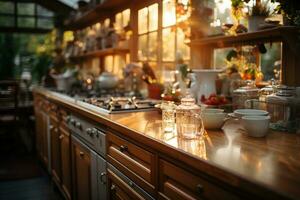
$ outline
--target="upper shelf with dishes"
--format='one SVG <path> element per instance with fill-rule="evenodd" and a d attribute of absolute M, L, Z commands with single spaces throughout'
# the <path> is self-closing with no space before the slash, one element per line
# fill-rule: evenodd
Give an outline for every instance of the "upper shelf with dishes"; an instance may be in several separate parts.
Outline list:
<path fill-rule="evenodd" d="M 191 46 L 208 46 L 216 48 L 220 48 L 237 45 L 254 45 L 260 42 L 273 42 L 284 41 L 284 40 L 288 42 L 292 39 L 291 36 L 295 36 L 299 29 L 297 27 L 291 26 L 277 26 L 279 27 L 270 28 L 262 30 L 260 30 L 252 32 L 242 33 L 235 35 L 228 35 L 214 36 L 206 37 L 199 39 L 193 40 L 189 43 L 187 43 Z"/>
<path fill-rule="evenodd" d="M 108 16 L 111 12 L 120 8 L 124 8 L 127 4 L 131 2 L 130 0 L 102 0 L 102 2 L 97 4 L 88 4 L 80 6 L 79 4 L 79 8 L 78 12 L 74 13 L 73 14 L 69 19 L 65 21 L 65 29 L 68 30 L 76 30 L 84 28 L 91 25 Z"/>

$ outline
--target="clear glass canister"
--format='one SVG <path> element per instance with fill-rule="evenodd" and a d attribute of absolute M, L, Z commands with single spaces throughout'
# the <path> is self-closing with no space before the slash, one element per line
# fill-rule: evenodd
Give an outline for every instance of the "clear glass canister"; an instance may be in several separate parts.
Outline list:
<path fill-rule="evenodd" d="M 175 129 L 175 118 L 176 104 L 175 106 L 174 102 L 168 101 L 166 102 L 162 102 L 161 106 L 162 114 L 162 126 L 163 132 L 173 132 Z"/>
<path fill-rule="evenodd" d="M 182 98 L 181 103 L 178 107 L 177 105 L 176 114 L 176 124 L 178 137 L 186 139 L 193 139 L 197 137 L 197 135 L 202 135 L 204 131 L 203 122 L 202 123 L 201 112 L 201 108 L 195 103 L 195 99 L 189 96 Z"/>
<path fill-rule="evenodd" d="M 234 109 L 240 109 L 245 108 L 245 103 L 247 100 L 254 99 L 258 99 L 259 97 L 259 89 L 254 86 L 246 85 L 248 86 L 241 87 L 235 90 L 234 89 L 233 96 L 233 105 Z"/>

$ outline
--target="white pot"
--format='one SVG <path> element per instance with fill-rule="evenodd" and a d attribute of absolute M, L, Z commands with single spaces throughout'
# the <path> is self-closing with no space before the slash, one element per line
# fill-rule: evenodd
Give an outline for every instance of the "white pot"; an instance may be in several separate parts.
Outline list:
<path fill-rule="evenodd" d="M 254 32 L 259 30 L 259 26 L 262 24 L 264 24 L 265 20 L 266 17 L 262 16 L 249 16 L 248 19 L 248 32 Z"/>
<path fill-rule="evenodd" d="M 196 76 L 193 83 L 192 84 L 191 89 L 197 98 L 198 103 L 202 95 L 204 95 L 207 97 L 211 94 L 213 93 L 216 94 L 216 90 L 215 81 L 218 73 L 219 73 L 223 70 L 207 69 L 202 69 L 198 70 L 193 70 L 193 72 Z"/>

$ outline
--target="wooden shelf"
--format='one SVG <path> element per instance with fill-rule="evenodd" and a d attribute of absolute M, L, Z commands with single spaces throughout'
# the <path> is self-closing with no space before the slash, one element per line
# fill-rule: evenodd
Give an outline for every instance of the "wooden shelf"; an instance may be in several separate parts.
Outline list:
<path fill-rule="evenodd" d="M 89 52 L 76 56 L 69 57 L 72 59 L 84 59 L 94 57 L 100 57 L 108 55 L 123 54 L 129 53 L 130 51 L 129 49 L 121 48 L 109 48 L 101 50 L 100 50 Z"/>
<path fill-rule="evenodd" d="M 102 3 L 96 5 L 81 15 L 73 19 L 69 19 L 69 20 L 65 22 L 65 29 L 68 30 L 76 30 L 84 28 L 93 24 L 110 15 L 111 15 L 112 11 L 122 7 L 128 7 L 129 3 L 133 2 L 131 1 L 133 0 L 107 0 Z"/>
<path fill-rule="evenodd" d="M 191 47 L 202 46 L 210 46 L 215 48 L 219 48 L 237 45 L 240 45 L 255 44 L 259 42 L 276 42 L 286 40 L 288 40 L 289 35 L 292 34 L 296 33 L 299 29 L 293 26 L 278 26 L 280 27 L 271 28 L 254 32 L 244 33 L 238 34 L 235 36 L 226 36 L 224 35 L 220 36 L 206 37 L 202 39 L 192 40 L 188 45 L 193 46 Z"/>

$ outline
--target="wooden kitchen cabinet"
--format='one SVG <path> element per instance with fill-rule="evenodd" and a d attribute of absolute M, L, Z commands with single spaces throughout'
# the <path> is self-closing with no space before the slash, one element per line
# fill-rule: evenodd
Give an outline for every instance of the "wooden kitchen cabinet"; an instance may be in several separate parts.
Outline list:
<path fill-rule="evenodd" d="M 160 176 L 159 183 L 159 199 L 189 200 L 200 199 L 227 199 L 231 200 L 240 199 L 239 197 L 227 191 L 210 181 L 194 174 L 186 170 L 161 159 L 159 162 L 160 173 L 159 178 Z"/>
<path fill-rule="evenodd" d="M 71 179 L 71 162 L 70 139 L 70 134 L 68 130 L 66 130 L 60 125 L 59 131 L 60 133 L 59 140 L 60 138 L 61 156 L 61 183 L 62 189 L 65 194 L 67 198 L 67 199 L 71 199 L 71 184 L 72 186 Z"/>
<path fill-rule="evenodd" d="M 92 184 L 91 169 L 91 160 L 90 153 L 89 149 L 88 149 L 76 140 L 72 138 L 71 142 L 72 166 L 73 189 L 73 199 L 78 200 L 87 200 L 92 199 L 92 187 L 91 182 Z"/>
<path fill-rule="evenodd" d="M 108 192 L 110 200 L 144 200 L 144 198 L 140 195 L 125 182 L 117 175 L 109 169 L 108 170 L 108 184 L 109 192 Z"/>
<path fill-rule="evenodd" d="M 155 167 L 156 163 L 154 154 L 128 141 L 123 139 L 112 133 L 107 133 L 107 143 L 108 153 L 107 160 L 111 163 L 119 170 L 131 179 L 137 184 L 150 194 L 155 196 Z"/>
<path fill-rule="evenodd" d="M 51 147 L 51 173 L 53 177 L 53 179 L 58 186 L 60 186 L 61 182 L 61 152 L 60 135 L 59 131 L 58 122 L 56 118 L 52 118 L 51 116 L 50 121 L 50 129 Z"/>
<path fill-rule="evenodd" d="M 48 143 L 48 124 L 47 107 L 47 102 L 40 97 L 35 97 L 34 106 L 35 115 L 36 121 L 36 148 L 38 156 L 40 157 L 43 163 L 47 168 L 49 163 Z"/>

